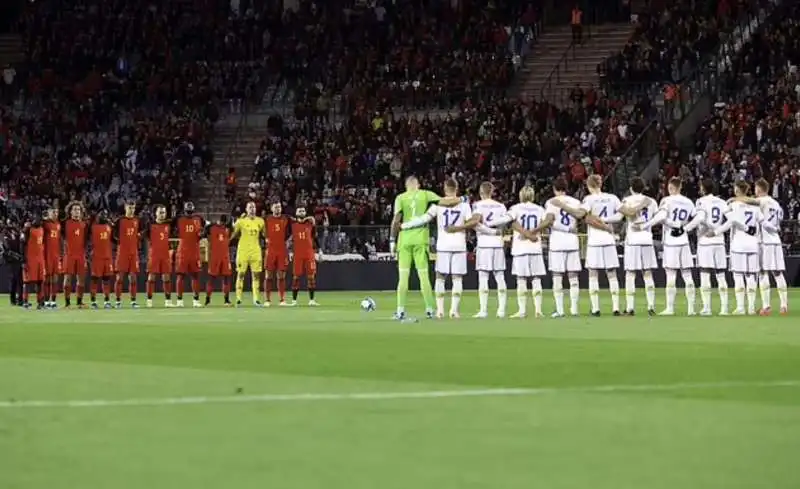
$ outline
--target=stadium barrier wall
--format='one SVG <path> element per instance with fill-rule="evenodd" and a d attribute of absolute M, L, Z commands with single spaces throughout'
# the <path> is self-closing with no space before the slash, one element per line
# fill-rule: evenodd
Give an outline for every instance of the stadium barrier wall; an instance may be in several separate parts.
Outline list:
<path fill-rule="evenodd" d="M 363 261 L 323 261 L 318 264 L 317 289 L 321 291 L 360 291 L 395 290 L 397 282 L 397 271 L 396 262 L 388 260 L 376 261 Z M 789 284 L 800 288 L 800 256 L 786 258 L 786 277 Z M 10 291 L 11 270 L 7 264 L 0 268 L 0 293 L 6 294 Z M 477 273 L 471 269 L 464 280 L 464 289 L 477 290 Z M 658 269 L 653 272 L 657 288 L 665 285 L 665 275 L 663 269 Z M 515 278 L 507 269 L 505 278 L 509 288 L 515 288 Z M 580 273 L 581 288 L 587 288 L 589 283 L 586 270 Z M 409 286 L 413 290 L 419 289 L 416 274 L 412 273 Z M 142 274 L 139 278 L 139 292 L 144 293 L 146 276 Z M 547 275 L 543 280 L 543 287 L 549 289 L 552 285 L 552 279 Z M 600 281 L 603 288 L 607 287 L 606 277 L 601 273 Z M 624 283 L 624 273 L 621 269 L 618 273 L 620 284 Z M 291 268 L 287 273 L 288 283 L 291 287 Z M 699 272 L 695 270 L 695 280 L 699 285 Z M 433 265 L 431 263 L 430 276 L 434 277 Z M 728 277 L 729 284 L 733 284 L 732 277 Z M 305 282 L 301 280 L 301 287 L 305 289 Z M 200 280 L 205 283 L 205 276 Z M 509 259 L 508 263 L 509 269 L 511 264 Z M 250 289 L 249 283 L 245 286 Z"/>

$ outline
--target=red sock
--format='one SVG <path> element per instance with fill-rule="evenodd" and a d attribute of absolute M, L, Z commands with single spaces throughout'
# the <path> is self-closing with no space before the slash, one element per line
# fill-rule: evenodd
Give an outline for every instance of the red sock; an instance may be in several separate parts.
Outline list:
<path fill-rule="evenodd" d="M 149 280 L 148 278 L 146 286 L 146 291 L 147 297 L 148 299 L 152 299 L 155 289 L 155 280 Z"/>
<path fill-rule="evenodd" d="M 50 298 L 52 302 L 56 302 L 58 290 L 59 286 L 57 281 L 53 281 L 50 285 Z"/>
<path fill-rule="evenodd" d="M 193 275 L 191 284 L 194 297 L 196 298 L 199 296 L 200 290 L 200 284 L 199 277 L 194 276 Z"/>
<path fill-rule="evenodd" d="M 70 284 L 65 284 L 64 289 L 65 300 L 68 302 L 70 301 L 72 290 L 72 285 Z"/>
<path fill-rule="evenodd" d="M 130 280 L 129 278 L 129 291 L 132 303 L 133 302 L 135 302 L 137 294 L 138 284 L 136 279 Z"/>
<path fill-rule="evenodd" d="M 102 284 L 102 287 L 105 300 L 108 301 L 110 297 L 111 291 L 111 284 L 110 280 L 104 280 Z"/>
<path fill-rule="evenodd" d="M 212 295 L 213 289 L 214 288 L 213 279 L 209 277 L 206 283 L 206 294 L 209 299 Z"/>
<path fill-rule="evenodd" d="M 272 279 L 270 278 L 265 278 L 264 281 L 264 288 L 266 295 L 266 301 L 269 302 L 271 301 L 272 283 Z"/>
<path fill-rule="evenodd" d="M 176 288 L 177 296 L 178 300 L 181 300 L 183 296 L 184 290 L 184 278 L 182 275 L 178 275 L 177 279 L 176 280 Z"/>
<path fill-rule="evenodd" d="M 283 278 L 278 278 L 278 289 L 281 303 L 285 300 L 286 284 L 286 280 L 284 276 Z"/>
<path fill-rule="evenodd" d="M 43 301 L 45 296 L 44 292 L 44 288 L 45 284 L 41 282 L 40 281 L 37 285 L 37 302 L 41 304 Z"/>
<path fill-rule="evenodd" d="M 90 298 L 93 303 L 96 299 L 96 296 L 98 288 L 98 280 L 95 278 L 91 278 L 90 285 Z M 80 291 L 78 293 L 80 297 L 81 292 L 81 289 L 79 286 L 78 290 Z"/>
<path fill-rule="evenodd" d="M 167 300 L 171 298 L 172 289 L 172 285 L 171 281 L 164 281 L 163 284 L 164 292 L 166 296 Z"/>
<path fill-rule="evenodd" d="M 77 285 L 76 290 L 77 288 L 77 293 L 78 301 L 82 301 L 84 293 L 84 286 L 82 285 Z"/>
<path fill-rule="evenodd" d="M 43 297 L 47 297 L 49 301 L 50 293 L 50 285 L 49 281 L 45 281 L 39 288 L 39 295 Z"/>
<path fill-rule="evenodd" d="M 228 297 L 230 293 L 231 287 L 231 283 L 229 278 L 224 276 L 223 281 L 223 292 L 226 298 L 227 297 Z"/>
<path fill-rule="evenodd" d="M 116 279 L 115 286 L 115 293 L 116 299 L 118 302 L 122 300 L 121 299 L 123 291 L 123 280 L 121 276 Z"/>

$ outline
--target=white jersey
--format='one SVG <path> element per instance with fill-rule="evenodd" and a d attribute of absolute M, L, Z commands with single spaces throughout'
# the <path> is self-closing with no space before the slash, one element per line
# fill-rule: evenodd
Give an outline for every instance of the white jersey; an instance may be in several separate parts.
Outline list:
<path fill-rule="evenodd" d="M 621 206 L 621 202 L 616 195 L 606 193 L 588 194 L 584 199 L 581 207 L 586 211 L 603 220 L 616 214 Z M 616 244 L 613 234 L 607 231 L 588 226 L 587 233 L 587 244 L 589 247 L 596 246 L 610 246 Z"/>
<path fill-rule="evenodd" d="M 468 219 L 472 216 L 472 211 L 469 203 L 462 203 L 454 207 L 447 207 L 432 205 L 426 212 L 437 220 L 437 232 L 436 249 L 440 252 L 467 252 L 466 239 L 466 232 L 448 233 L 446 229 L 453 226 L 463 226 Z"/>
<path fill-rule="evenodd" d="M 545 208 L 546 214 L 551 215 L 554 217 L 550 235 L 549 246 L 549 251 L 575 251 L 579 250 L 579 241 L 577 233 L 577 226 L 578 222 L 576 218 L 565 211 L 555 206 L 552 202 L 557 199 L 567 203 L 570 207 L 581 208 L 581 202 L 574 198 L 569 196 L 558 196 L 547 201 Z"/>
<path fill-rule="evenodd" d="M 713 195 L 706 195 L 697 200 L 695 204 L 695 214 L 702 214 L 703 218 L 702 222 L 697 228 L 698 246 L 721 245 L 725 245 L 724 236 L 720 235 L 708 236 L 709 232 L 722 225 L 725 220 L 725 215 L 728 205 L 723 199 Z"/>
<path fill-rule="evenodd" d="M 775 229 L 774 231 L 761 228 L 761 242 L 765 244 L 782 244 L 780 233 L 781 224 L 783 219 L 783 210 L 781 206 L 776 200 L 769 196 L 759 197 L 762 213 L 764 217 L 764 221 L 770 225 L 768 226 Z"/>
<path fill-rule="evenodd" d="M 544 220 L 545 208 L 533 203 L 520 203 L 511 207 L 508 213 L 519 225 L 525 229 L 530 230 L 534 229 Z M 513 234 L 511 252 L 512 256 L 517 256 L 535 254 L 543 254 L 541 240 L 533 241 L 526 239 L 515 230 Z"/>
<path fill-rule="evenodd" d="M 643 202 L 647 203 L 646 207 L 642 208 L 635 216 L 626 218 L 627 225 L 626 230 L 625 244 L 629 246 L 653 246 L 653 240 L 652 232 L 650 229 L 638 231 L 633 230 L 633 226 L 642 224 L 646 222 L 654 216 L 658 210 L 658 206 L 654 199 L 642 194 L 634 194 L 624 198 L 622 202 L 623 206 L 627 204 L 633 206 L 637 206 Z"/>
<path fill-rule="evenodd" d="M 667 216 L 662 226 L 663 232 L 662 238 L 664 246 L 681 246 L 689 244 L 688 234 L 684 233 L 679 236 L 672 236 L 671 229 L 685 226 L 692 220 L 694 211 L 695 205 L 691 200 L 682 195 L 672 195 L 663 198 L 659 206 L 659 212 L 665 212 Z"/>
<path fill-rule="evenodd" d="M 760 223 L 763 219 L 760 207 L 738 202 L 732 202 L 729 206 L 726 218 L 737 221 L 745 226 L 759 228 Z M 759 252 L 760 248 L 760 237 L 758 232 L 755 236 L 748 235 L 745 230 L 741 230 L 734 226 L 730 231 L 730 253 L 750 254 Z"/>
<path fill-rule="evenodd" d="M 472 209 L 473 215 L 480 214 L 483 218 L 482 222 L 489 227 L 492 221 L 506 214 L 507 210 L 503 204 L 491 199 L 484 199 L 473 204 Z M 477 233 L 477 248 L 503 248 L 504 244 L 502 235 L 489 235 Z"/>

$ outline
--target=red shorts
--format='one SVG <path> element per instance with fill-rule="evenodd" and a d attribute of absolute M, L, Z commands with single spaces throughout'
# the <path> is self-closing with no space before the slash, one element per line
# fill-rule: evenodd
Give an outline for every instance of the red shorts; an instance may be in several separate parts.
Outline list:
<path fill-rule="evenodd" d="M 23 268 L 23 282 L 30 283 L 41 282 L 45 280 L 46 270 L 44 261 L 34 261 L 26 264 Z"/>
<path fill-rule="evenodd" d="M 209 276 L 215 277 L 222 276 L 232 276 L 232 265 L 229 257 L 225 256 L 226 257 L 212 257 L 208 264 L 208 272 Z"/>
<path fill-rule="evenodd" d="M 148 262 L 148 272 L 151 274 L 159 274 L 157 275 L 172 274 L 172 266 L 170 257 L 168 256 L 150 256 Z"/>
<path fill-rule="evenodd" d="M 308 276 L 315 276 L 317 268 L 316 258 L 313 256 L 310 257 L 306 256 L 298 257 L 296 254 L 293 261 L 293 276 L 298 277 L 305 275 Z"/>
<path fill-rule="evenodd" d="M 56 255 L 57 256 L 48 256 L 46 259 L 46 271 L 50 276 L 63 274 L 63 271 L 61 257 Z"/>
<path fill-rule="evenodd" d="M 91 276 L 97 278 L 108 277 L 114 274 L 113 260 L 110 258 L 92 258 L 91 265 Z"/>
<path fill-rule="evenodd" d="M 288 267 L 288 256 L 284 254 L 276 254 L 267 253 L 265 257 L 264 267 L 266 271 L 273 272 L 285 272 Z"/>
<path fill-rule="evenodd" d="M 117 273 L 124 274 L 135 274 L 139 273 L 140 269 L 139 260 L 138 254 L 118 254 L 116 262 L 116 267 Z"/>
<path fill-rule="evenodd" d="M 87 264 L 85 256 L 81 255 L 82 256 L 66 256 L 63 271 L 64 269 L 64 274 L 72 276 L 85 276 L 87 268 Z"/>
<path fill-rule="evenodd" d="M 185 256 L 178 254 L 176 262 L 176 273 L 183 274 L 191 274 L 200 273 L 201 269 L 201 261 L 199 257 L 193 256 Z"/>

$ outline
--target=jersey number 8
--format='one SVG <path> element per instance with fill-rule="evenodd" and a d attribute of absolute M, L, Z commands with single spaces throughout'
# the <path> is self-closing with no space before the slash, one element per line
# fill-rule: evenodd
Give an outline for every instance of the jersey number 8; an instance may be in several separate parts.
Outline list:
<path fill-rule="evenodd" d="M 570 214 L 568 214 L 565 210 L 561 210 L 560 214 L 561 218 L 560 219 L 561 223 L 565 226 L 569 226 L 571 225 L 571 221 Z"/>

